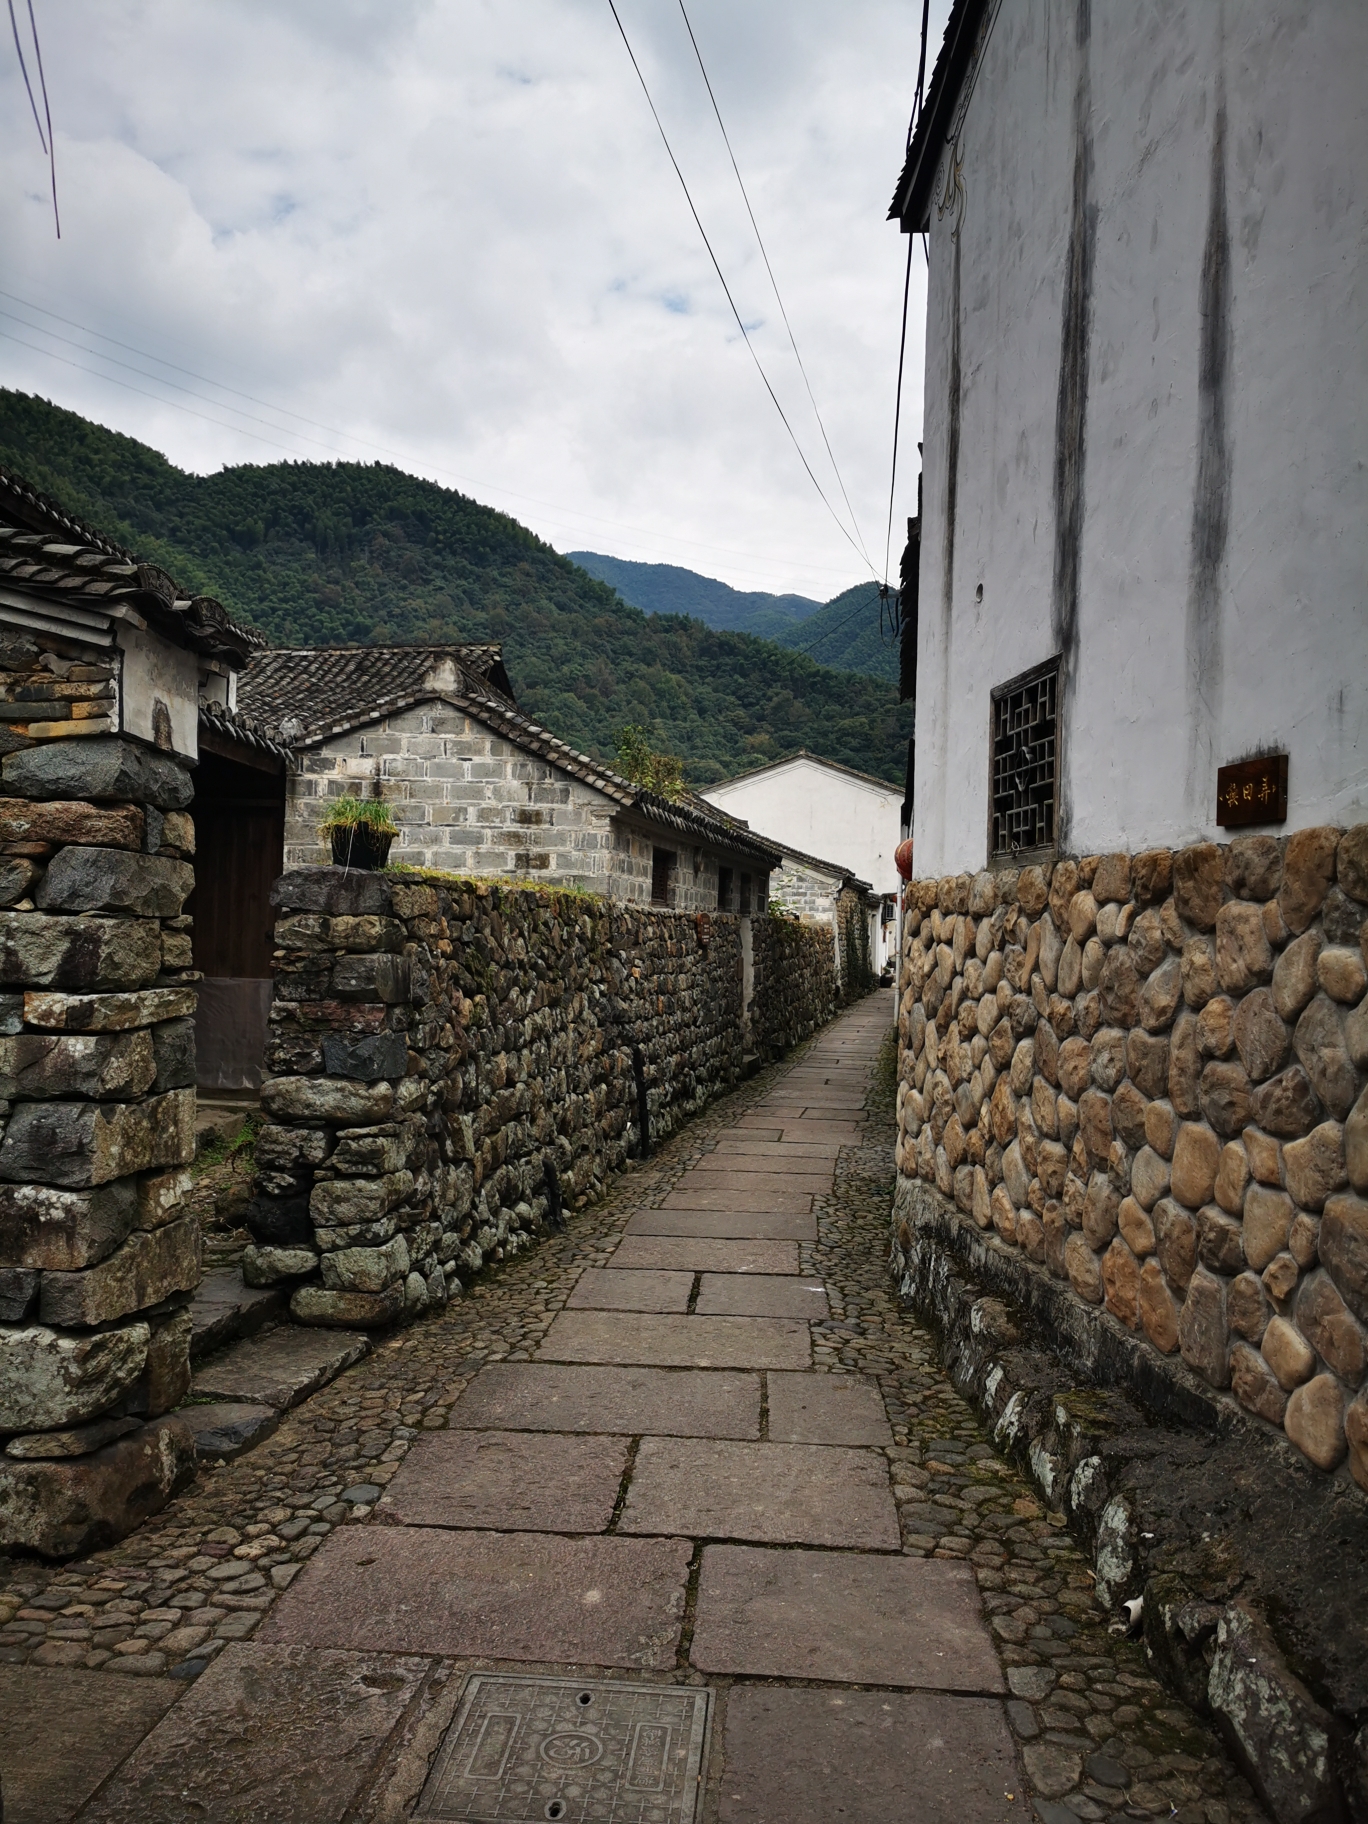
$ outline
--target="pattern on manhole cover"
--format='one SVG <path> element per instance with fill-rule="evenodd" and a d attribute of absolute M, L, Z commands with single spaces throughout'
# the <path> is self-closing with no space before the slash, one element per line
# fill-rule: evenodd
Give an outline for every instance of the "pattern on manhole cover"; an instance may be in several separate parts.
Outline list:
<path fill-rule="evenodd" d="M 470 1824 L 641 1824 L 695 1824 L 711 1705 L 708 1690 L 670 1686 L 477 1674 L 470 1675 L 413 1817 L 415 1822 L 457 1820 Z"/>

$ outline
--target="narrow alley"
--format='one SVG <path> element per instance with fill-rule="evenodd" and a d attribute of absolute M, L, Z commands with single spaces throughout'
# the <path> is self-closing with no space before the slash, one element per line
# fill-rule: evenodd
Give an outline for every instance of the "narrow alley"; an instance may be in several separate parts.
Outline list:
<path fill-rule="evenodd" d="M 252 1454 L 212 1470 L 143 1532 L 102 1556 L 54 1571 L 11 1561 L 0 1579 L 0 1750 L 7 1821 L 348 1820 L 563 1820 L 584 1824 L 971 1823 L 1158 1817 L 1208 1824 L 1261 1816 L 1214 1740 L 1146 1671 L 1141 1646 L 1109 1634 L 1083 1560 L 940 1372 L 934 1339 L 896 1305 L 885 1271 L 893 1128 L 890 999 L 869 996 L 785 1061 L 718 1102 L 539 1248 L 477 1284 L 460 1304 L 394 1338 L 296 1411 Z"/>

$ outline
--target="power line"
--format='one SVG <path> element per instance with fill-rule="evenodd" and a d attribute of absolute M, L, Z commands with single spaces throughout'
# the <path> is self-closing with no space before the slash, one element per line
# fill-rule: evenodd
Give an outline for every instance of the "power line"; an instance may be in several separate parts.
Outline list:
<path fill-rule="evenodd" d="M 891 547 L 891 530 L 893 522 L 900 423 L 901 396 L 904 368 L 907 324 L 913 249 L 915 236 L 909 235 L 900 336 L 898 371 L 895 399 L 895 418 L 884 567 L 884 585 L 886 590 Z M 918 70 L 913 109 L 908 128 L 907 145 L 909 149 L 922 111 L 929 24 L 929 0 L 923 0 Z M 929 250 L 924 244 L 924 252 L 929 268 Z"/>
<path fill-rule="evenodd" d="M 842 535 L 873 572 L 874 567 L 864 555 L 836 513 L 808 461 L 759 359 L 697 210 L 680 166 L 674 154 L 647 84 L 624 28 L 614 0 L 607 1 L 672 165 L 679 180 L 692 215 L 756 368 L 808 476 Z"/>
<path fill-rule="evenodd" d="M 784 642 L 792 650 L 807 652 L 847 625 L 859 615 L 864 613 L 881 594 L 882 585 L 872 585 L 873 592 L 868 598 L 858 603 L 854 609 L 833 626 L 824 628 L 813 640 L 801 643 L 797 642 Z"/>
<path fill-rule="evenodd" d="M 756 238 L 785 328 L 809 397 L 830 462 L 866 562 L 873 569 L 842 477 L 796 341 L 747 191 L 683 0 L 679 0 L 680 9 Z"/>
<path fill-rule="evenodd" d="M 280 414 L 403 464 L 414 461 L 406 453 L 378 445 L 353 433 L 315 421 L 290 409 L 245 392 L 120 340 L 17 295 L 0 290 L 0 296 L 38 314 L 79 330 L 84 334 L 140 356 L 149 361 L 200 381 L 207 386 Z M 653 542 L 657 549 L 660 542 L 754 562 L 759 561 L 756 554 L 690 539 L 598 515 L 593 515 L 457 472 L 438 464 L 427 462 L 422 465 L 432 473 L 483 491 L 540 508 L 567 521 L 581 521 L 588 525 L 600 525 L 635 534 Z M 126 382 L 0 330 L 0 336 L 47 358 L 133 392 L 156 403 L 167 405 L 207 422 L 283 451 L 288 455 L 297 455 L 296 450 L 238 425 L 196 412 L 158 394 L 147 392 Z M 71 341 L 39 325 L 30 323 L 8 312 L 0 311 L 5 316 L 31 330 L 88 354 L 98 361 L 115 363 L 116 359 L 96 349 Z M 201 402 L 233 411 L 237 408 L 178 385 L 177 390 Z M 116 363 L 162 386 L 177 386 L 174 382 L 126 363 Z M 243 413 L 254 422 L 292 437 L 300 438 L 301 434 L 285 426 L 277 426 Z M 343 460 L 347 460 L 346 452 L 321 445 Z M 751 572 L 758 577 L 772 576 L 768 568 Z M 835 566 L 813 566 L 817 568 L 829 568 L 834 576 L 839 573 Z"/>
<path fill-rule="evenodd" d="M 32 0 L 26 1 L 43 106 L 43 118 L 40 118 L 25 58 L 14 8 L 14 0 L 7 0 L 17 57 L 42 149 L 49 162 L 52 200 L 57 239 L 61 238 L 55 171 L 55 143 L 41 54 L 41 49 Z"/>

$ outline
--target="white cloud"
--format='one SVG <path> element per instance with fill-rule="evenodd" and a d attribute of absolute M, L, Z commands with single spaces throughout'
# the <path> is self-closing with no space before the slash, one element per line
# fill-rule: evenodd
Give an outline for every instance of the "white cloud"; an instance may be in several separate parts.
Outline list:
<path fill-rule="evenodd" d="M 54 240 L 43 161 L 11 50 L 0 49 L 0 287 L 83 327 L 74 328 L 0 298 L 0 343 L 0 378 L 146 440 L 184 466 L 381 454 L 510 511 L 557 545 L 690 565 L 743 586 L 829 595 L 861 577 L 861 566 L 815 497 L 745 351 L 603 0 L 45 0 L 38 12 L 56 136 L 63 239 Z M 920 9 L 905 0 L 693 0 L 691 15 L 869 551 L 882 564 L 905 241 L 883 218 L 899 165 L 916 71 Z M 836 493 L 675 0 L 619 0 L 620 12 L 756 345 L 827 493 Z M 924 266 L 914 261 L 898 522 L 914 497 L 921 386 Z M 92 357 L 91 348 L 157 374 L 156 380 Z M 933 8 L 933 55 L 945 0 Z"/>

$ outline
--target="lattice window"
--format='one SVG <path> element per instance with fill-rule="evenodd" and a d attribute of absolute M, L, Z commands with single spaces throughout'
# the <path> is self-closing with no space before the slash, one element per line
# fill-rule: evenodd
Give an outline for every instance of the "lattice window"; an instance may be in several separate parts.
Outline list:
<path fill-rule="evenodd" d="M 992 785 L 990 852 L 994 858 L 1051 846 L 1055 843 L 1058 778 L 1058 737 L 1057 716 L 1059 665 L 1057 658 L 992 691 Z"/>

